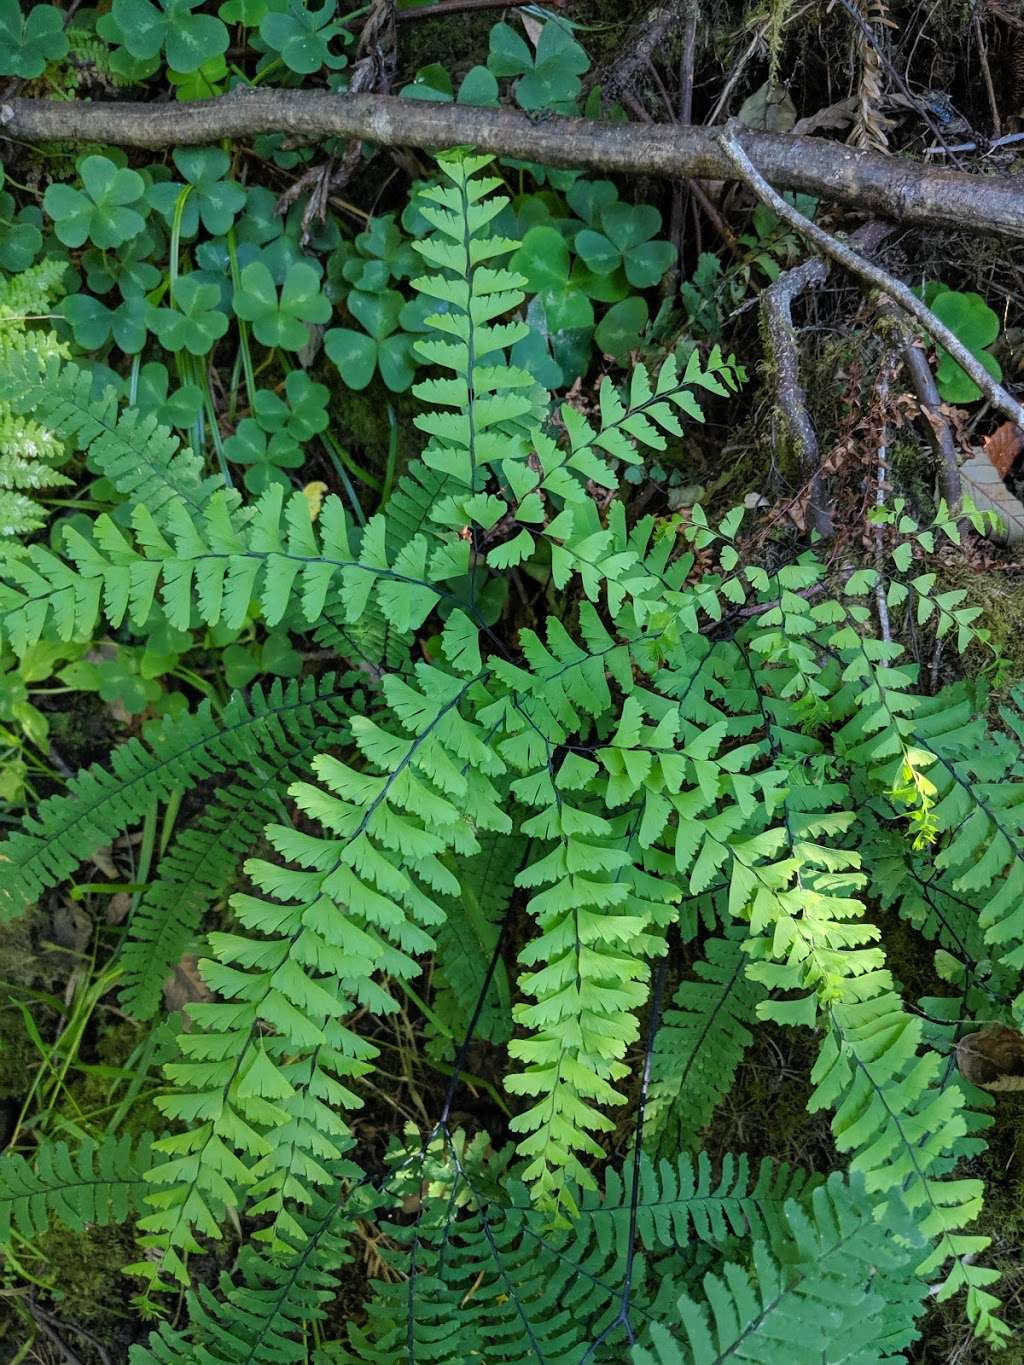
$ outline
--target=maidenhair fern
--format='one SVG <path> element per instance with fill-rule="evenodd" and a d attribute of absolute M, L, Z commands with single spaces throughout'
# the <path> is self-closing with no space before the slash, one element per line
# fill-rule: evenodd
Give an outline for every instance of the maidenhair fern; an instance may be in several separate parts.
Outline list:
<path fill-rule="evenodd" d="M 879 897 L 941 947 L 945 981 L 998 953 L 986 987 L 1008 1017 L 1024 950 L 1024 727 L 1011 707 L 992 729 L 963 685 L 926 699 L 900 646 L 875 634 L 878 596 L 964 645 L 986 646 L 960 593 L 905 574 L 914 550 L 960 530 L 946 509 L 923 531 L 901 509 L 886 522 L 892 556 L 880 567 L 835 566 L 812 545 L 754 553 L 742 512 L 630 517 L 623 473 L 702 420 L 701 395 L 726 403 L 744 374 L 718 350 L 636 367 L 624 393 L 606 378 L 588 411 L 552 403 L 508 352 L 526 336 L 524 279 L 504 263 L 518 244 L 490 230 L 506 204 L 482 157 L 444 156 L 444 183 L 423 190 L 420 294 L 437 305 L 418 350 L 434 374 L 415 387 L 424 448 L 383 509 L 367 521 L 274 484 L 251 504 L 207 474 L 198 456 L 59 356 L 21 365 L 24 419 L 42 421 L 121 495 L 119 512 L 64 531 L 63 548 L 24 542 L 0 555 L 0 641 L 5 652 L 134 636 L 159 612 L 179 632 L 270 627 L 307 637 L 351 671 L 262 690 L 157 725 L 75 779 L 0 846 L 0 905 L 11 916 L 70 877 L 81 860 L 183 793 L 201 788 L 203 809 L 160 859 L 124 931 L 122 1004 L 142 1020 L 154 1015 L 165 973 L 198 942 L 207 998 L 191 1004 L 156 1103 L 169 1128 L 146 1150 L 137 1274 L 150 1312 L 183 1288 L 190 1317 L 159 1326 L 134 1362 L 305 1360 L 302 1333 L 315 1333 L 324 1360 L 552 1362 L 871 1361 L 900 1359 L 926 1298 L 963 1291 L 971 1325 L 994 1345 L 1006 1338 L 974 1221 L 984 1192 L 956 1164 L 979 1151 L 988 1114 L 945 1057 L 954 1033 L 929 1026 L 901 999 L 868 907 Z M 800 1030 L 815 1053 L 809 1107 L 828 1114 L 845 1175 L 710 1162 L 699 1141 L 765 1023 Z M 427 1021 L 428 1060 L 449 1087 L 435 1125 L 389 1155 L 363 1150 L 360 1113 L 399 1018 L 412 1009 Z M 352 1236 L 373 1225 L 382 1243 L 369 1307 L 332 1343 L 323 1336 Z M 41 1147 L 35 1162 L 10 1168 L 32 1230 L 64 1208 L 54 1188 L 89 1172 L 92 1157 Z M 501 1138 L 453 1127 L 454 1096 L 471 1068 L 508 1129 Z M 227 1233 L 245 1242 L 233 1272 L 196 1287 L 195 1260 Z M 128 1182 L 128 1157 L 115 1156 L 100 1174 Z"/>

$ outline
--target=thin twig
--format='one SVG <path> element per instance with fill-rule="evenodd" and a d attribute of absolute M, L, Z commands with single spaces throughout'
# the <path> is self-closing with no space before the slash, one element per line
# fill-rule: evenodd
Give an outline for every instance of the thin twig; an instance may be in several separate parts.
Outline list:
<path fill-rule="evenodd" d="M 916 320 L 937 344 L 941 345 L 969 376 L 993 405 L 1019 426 L 1024 426 L 1024 407 L 995 381 L 955 334 L 905 285 L 880 268 L 865 260 L 844 243 L 804 216 L 771 187 L 754 166 L 738 141 L 735 128 L 731 123 L 725 129 L 716 130 L 722 150 L 739 175 L 760 199 L 764 202 L 784 221 L 850 272 L 873 284 Z"/>
<path fill-rule="evenodd" d="M 830 537 L 833 529 L 832 518 L 825 498 L 821 476 L 819 443 L 807 409 L 805 392 L 800 380 L 798 351 L 791 310 L 793 301 L 799 294 L 824 282 L 829 269 L 824 261 L 815 258 L 784 272 L 762 293 L 760 303 L 763 326 L 763 337 L 773 381 L 776 415 L 785 431 L 782 443 L 796 459 L 809 485 L 809 509 L 811 525 L 824 538 Z"/>
<path fill-rule="evenodd" d="M 977 7 L 972 17 L 972 25 L 977 43 L 981 67 L 991 112 L 994 137 L 999 138 L 1002 132 L 1002 127 L 1000 114 L 988 60 L 987 47 Z"/>
<path fill-rule="evenodd" d="M 883 427 L 878 452 L 877 482 L 875 497 L 875 507 L 880 509 L 885 508 L 888 482 L 888 451 L 885 422 L 885 405 L 888 394 L 888 376 L 883 374 L 877 386 L 882 412 Z M 883 526 L 877 524 L 874 528 L 877 576 L 875 591 L 880 627 L 883 640 L 889 644 L 892 640 L 891 625 L 886 597 L 883 572 L 884 554 Z"/>
<path fill-rule="evenodd" d="M 962 494 L 958 455 L 950 423 L 941 410 L 941 400 L 931 367 L 923 351 L 919 346 L 912 344 L 904 350 L 902 358 L 919 403 L 929 439 L 938 460 L 937 476 L 942 495 L 954 514 L 958 508 Z"/>

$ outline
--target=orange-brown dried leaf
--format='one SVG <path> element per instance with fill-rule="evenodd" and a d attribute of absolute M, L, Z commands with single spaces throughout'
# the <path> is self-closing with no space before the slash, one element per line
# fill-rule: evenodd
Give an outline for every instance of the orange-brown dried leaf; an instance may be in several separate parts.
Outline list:
<path fill-rule="evenodd" d="M 984 451 L 1002 478 L 1006 478 L 1024 447 L 1024 432 L 1013 423 L 1008 421 L 1000 426 L 990 435 L 983 439 L 982 444 Z"/>

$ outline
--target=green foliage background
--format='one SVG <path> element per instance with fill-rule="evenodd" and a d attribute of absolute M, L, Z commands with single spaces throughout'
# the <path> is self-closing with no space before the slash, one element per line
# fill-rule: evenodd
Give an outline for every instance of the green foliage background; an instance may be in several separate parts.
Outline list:
<path fill-rule="evenodd" d="M 450 151 L 392 212 L 308 215 L 305 199 L 279 204 L 236 146 L 129 157 L 113 148 L 51 149 L 45 187 L 8 178 L 0 211 L 0 895 L 20 1048 L 0 1171 L 0 1229 L 13 1358 L 21 1361 L 72 1288 L 56 1242 L 65 1228 L 129 1275 L 124 1323 L 82 1326 L 82 1341 L 142 1362 L 420 1361 L 873 1362 L 908 1358 L 930 1300 L 949 1301 L 993 1356 L 1009 1339 L 980 1223 L 993 1102 L 952 1064 L 957 1040 L 977 1025 L 1020 1023 L 1024 925 L 1024 698 L 968 595 L 944 570 L 990 515 L 896 500 L 869 518 L 878 555 L 854 563 L 748 509 L 688 497 L 687 451 L 707 411 L 730 412 L 751 381 L 722 345 L 731 311 L 798 255 L 798 243 L 763 209 L 753 213 L 739 264 L 704 252 L 681 287 L 660 212 L 608 180 Z M 0 73 L 63 97 L 160 81 L 184 101 L 242 83 L 345 88 L 359 17 L 290 0 L 125 0 L 77 14 L 0 0 Z M 508 22 L 492 26 L 486 60 L 460 75 L 426 64 L 402 93 L 410 98 L 595 114 L 581 33 L 548 14 L 528 41 Z M 789 1036 L 808 1063 L 797 1110 L 821 1117 L 827 1158 L 786 1163 L 786 1135 L 766 1132 L 752 1157 L 708 1140 L 761 1039 Z M 968 666 L 939 690 L 925 688 L 909 650 L 878 629 L 878 604 Z M 926 294 L 985 361 L 999 324 L 981 298 L 933 283 Z M 345 147 L 295 148 L 271 135 L 250 148 L 258 164 L 298 174 Z M 950 402 L 974 399 L 944 355 L 937 371 Z M 633 500 L 647 482 L 659 491 L 654 512 Z"/>

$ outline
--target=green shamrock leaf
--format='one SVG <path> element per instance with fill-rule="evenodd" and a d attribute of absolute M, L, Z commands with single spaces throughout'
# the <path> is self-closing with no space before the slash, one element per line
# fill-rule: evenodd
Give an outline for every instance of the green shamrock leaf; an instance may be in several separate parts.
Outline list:
<path fill-rule="evenodd" d="M 41 215 L 35 206 L 17 210 L 13 196 L 0 189 L 0 269 L 13 273 L 21 272 L 31 266 L 42 246 Z M 2 166 L 0 168 L 0 187 L 4 182 Z"/>
<path fill-rule="evenodd" d="M 268 673 L 286 677 L 296 677 L 301 670 L 302 656 L 292 647 L 286 630 L 279 630 L 270 633 L 262 643 L 254 641 L 248 643 L 238 642 L 228 645 L 222 655 L 227 685 L 234 689 L 245 687 L 259 675 Z"/>
<path fill-rule="evenodd" d="M 169 180 L 153 186 L 148 195 L 149 202 L 171 225 L 180 197 L 185 194 L 181 215 L 181 234 L 186 237 L 195 236 L 201 221 L 206 231 L 217 237 L 227 233 L 246 201 L 246 191 L 233 181 L 223 178 L 230 165 L 230 156 L 220 149 L 179 149 L 174 150 L 173 159 L 186 184 Z"/>
<path fill-rule="evenodd" d="M 594 340 L 604 354 L 620 359 L 639 347 L 642 334 L 649 320 L 649 311 L 646 301 L 638 296 L 632 296 L 613 305 L 601 320 L 594 332 Z"/>
<path fill-rule="evenodd" d="M 472 67 L 463 79 L 456 96 L 448 71 L 442 66 L 435 63 L 418 69 L 412 83 L 403 87 L 400 93 L 403 98 L 449 103 L 453 101 L 460 104 L 481 107 L 497 107 L 499 100 L 499 88 L 495 76 L 487 67 L 478 65 Z"/>
<path fill-rule="evenodd" d="M 212 16 L 193 13 L 202 0 L 113 0 L 111 12 L 97 20 L 97 32 L 109 41 L 120 42 L 132 57 L 144 61 L 155 60 L 163 49 L 168 65 L 176 72 L 189 73 L 228 50 L 229 32 L 221 20 Z"/>
<path fill-rule="evenodd" d="M 261 22 L 268 11 L 268 0 L 225 0 L 218 10 L 218 14 L 223 21 L 228 24 L 237 23 L 250 27 L 257 27 Z"/>
<path fill-rule="evenodd" d="M 328 422 L 326 407 L 329 399 L 329 391 L 326 386 L 313 381 L 305 370 L 290 370 L 285 381 L 285 400 L 274 390 L 260 389 L 253 399 L 253 413 L 263 430 L 269 433 L 285 432 L 293 442 L 304 442 L 326 429 Z"/>
<path fill-rule="evenodd" d="M 563 371 L 565 383 L 570 383 L 584 371 L 589 355 L 589 345 L 594 323 L 593 307 L 587 295 L 571 277 L 569 248 L 563 236 L 557 229 L 547 225 L 540 225 L 528 230 L 509 267 L 525 276 L 527 292 L 535 294 L 543 315 L 539 319 L 544 334 L 549 338 L 555 361 Z"/>
<path fill-rule="evenodd" d="M 331 304 L 321 291 L 319 274 L 312 265 L 302 260 L 289 265 L 279 296 L 271 271 L 263 260 L 249 263 L 241 272 L 240 285 L 234 296 L 234 308 L 238 316 L 252 323 L 255 338 L 265 346 L 279 346 L 291 350 L 300 350 L 309 342 L 308 324 L 326 324 L 331 314 Z"/>
<path fill-rule="evenodd" d="M 303 452 L 291 435 L 285 430 L 278 431 L 269 438 L 260 423 L 255 418 L 243 418 L 234 434 L 224 442 L 225 455 L 232 462 L 248 466 L 244 476 L 245 485 L 249 492 L 258 495 L 275 482 L 290 488 L 290 480 L 283 470 L 298 468 L 303 464 Z"/>
<path fill-rule="evenodd" d="M 152 318 L 153 326 L 163 347 L 174 352 L 185 349 L 194 355 L 205 355 L 228 328 L 228 319 L 217 307 L 220 301 L 220 289 L 218 284 L 205 278 L 197 271 L 179 277 L 175 282 L 172 297 L 173 307 L 153 309 Z"/>
<path fill-rule="evenodd" d="M 150 362 L 143 366 L 139 372 L 134 404 L 140 411 L 150 412 L 164 425 L 181 428 L 189 428 L 195 423 L 202 409 L 203 399 L 200 389 L 194 384 L 183 385 L 170 392 L 168 371 L 166 366 L 159 362 Z"/>
<path fill-rule="evenodd" d="M 177 101 L 183 102 L 214 97 L 223 93 L 229 72 L 224 56 L 218 55 L 204 62 L 194 71 L 185 73 L 172 70 L 167 72 L 169 83 L 175 88 Z"/>
<path fill-rule="evenodd" d="M 114 309 L 92 295 L 79 293 L 64 299 L 57 310 L 71 326 L 76 344 L 86 351 L 97 351 L 112 337 L 116 345 L 127 354 L 134 354 L 142 350 L 147 338 L 149 305 L 140 293 L 131 293 Z"/>
<path fill-rule="evenodd" d="M 978 294 L 944 290 L 934 296 L 931 306 L 933 312 L 956 336 L 995 380 L 1002 380 L 1002 369 L 996 358 L 984 348 L 996 340 L 999 332 L 999 318 Z M 977 385 L 943 348 L 939 347 L 936 380 L 941 397 L 947 402 L 958 404 L 973 402 L 982 395 Z"/>
<path fill-rule="evenodd" d="M 525 110 L 548 108 L 565 113 L 581 90 L 579 76 L 590 68 L 589 58 L 567 29 L 558 20 L 549 20 L 542 29 L 534 53 L 523 38 L 507 24 L 499 23 L 492 27 L 487 65 L 494 76 L 518 77 L 515 89 L 516 102 Z"/>
<path fill-rule="evenodd" d="M 145 187 L 142 177 L 132 170 L 118 166 L 102 155 L 88 155 L 81 161 L 78 168 L 83 188 L 53 183 L 46 190 L 43 201 L 44 209 L 54 221 L 57 237 L 65 246 L 80 247 L 87 239 L 100 249 L 118 247 L 142 231 L 145 225 L 144 219 L 134 206 L 141 200 Z"/>
<path fill-rule="evenodd" d="M 368 264 L 379 262 L 386 266 L 389 276 L 399 279 L 408 279 L 422 270 L 422 260 L 395 224 L 394 215 L 388 214 L 372 218 L 368 228 L 356 237 L 355 244 L 358 251 Z M 346 270 L 346 275 L 359 290 L 367 288 Z"/>
<path fill-rule="evenodd" d="M 600 229 L 600 217 L 603 210 L 618 201 L 618 189 L 612 182 L 605 180 L 592 180 L 583 178 L 576 181 L 567 192 L 566 199 L 573 212 L 590 227 L 596 229 Z"/>
<path fill-rule="evenodd" d="M 111 705 L 120 704 L 129 715 L 139 714 L 160 697 L 162 689 L 156 681 L 140 677 L 138 653 L 120 645 L 115 656 L 97 661 L 83 660 L 69 665 L 57 675 L 62 682 L 76 690 L 97 692 L 104 701 Z"/>
<path fill-rule="evenodd" d="M 300 74 L 311 74 L 325 66 L 337 70 L 346 65 L 348 59 L 343 55 L 332 54 L 329 46 L 332 40 L 340 36 L 344 42 L 351 41 L 351 35 L 341 24 L 333 21 L 336 5 L 335 0 L 327 0 L 319 11 L 307 10 L 303 4 L 290 0 L 287 12 L 268 12 L 260 23 L 260 36 L 270 49 L 278 54 L 289 69 Z"/>
<path fill-rule="evenodd" d="M 324 346 L 328 355 L 338 368 L 347 386 L 354 390 L 361 390 L 369 384 L 378 367 L 384 384 L 393 392 L 403 392 L 413 381 L 415 368 L 414 337 L 398 330 L 405 299 L 394 289 L 371 294 L 353 290 L 347 300 L 348 309 L 366 331 L 360 332 L 347 328 L 335 328 L 324 335 Z"/>
<path fill-rule="evenodd" d="M 675 250 L 670 241 L 653 240 L 661 227 L 661 215 L 657 209 L 648 205 L 635 206 L 616 202 L 606 204 L 598 213 L 601 231 L 586 227 L 575 236 L 575 248 L 587 267 L 597 275 L 608 275 L 623 267 L 630 284 L 637 288 L 648 288 L 657 284 L 674 260 Z"/>
<path fill-rule="evenodd" d="M 47 4 L 27 4 L 25 14 L 17 0 L 0 0 L 0 75 L 13 76 L 30 79 L 41 75 L 47 63 L 62 58 L 68 51 L 69 43 L 64 31 L 65 15 L 54 6 Z"/>

